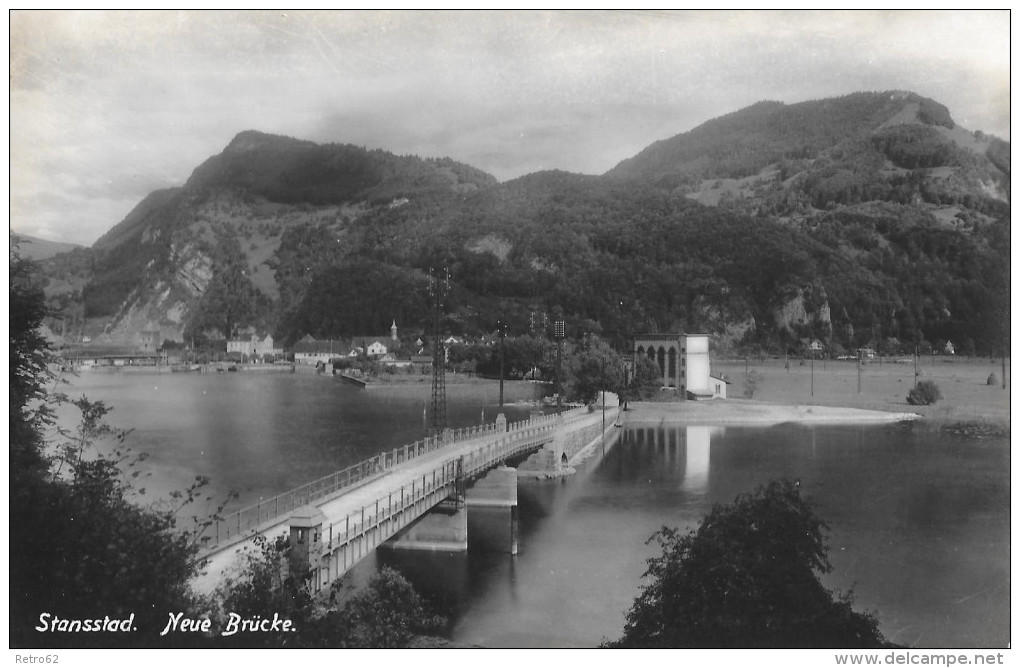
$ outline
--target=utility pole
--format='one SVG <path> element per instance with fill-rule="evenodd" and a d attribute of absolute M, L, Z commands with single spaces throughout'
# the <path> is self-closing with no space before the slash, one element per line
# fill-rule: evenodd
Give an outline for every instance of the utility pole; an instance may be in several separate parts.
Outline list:
<path fill-rule="evenodd" d="M 560 378 L 562 353 L 562 344 L 565 337 L 565 321 L 559 320 L 554 323 L 554 336 L 557 341 L 557 354 L 556 377 L 557 408 L 562 410 L 562 391 Z"/>
<path fill-rule="evenodd" d="M 811 354 L 811 396 L 814 397 L 814 358 L 815 356 L 813 348 Z"/>
<path fill-rule="evenodd" d="M 624 362 L 624 371 L 625 375 L 624 392 L 621 409 L 623 411 L 629 410 L 629 391 L 631 368 L 632 364 L 635 364 L 633 354 L 633 352 L 630 357 L 625 357 Z"/>
<path fill-rule="evenodd" d="M 432 419 L 430 431 L 437 438 L 441 436 L 446 426 L 445 364 L 445 346 L 442 340 L 442 318 L 445 298 L 449 290 L 449 272 L 447 268 L 442 277 L 437 277 L 430 268 L 429 283 L 429 292 L 432 302 L 432 341 L 433 363 L 432 386 Z"/>
<path fill-rule="evenodd" d="M 605 448 L 605 421 L 606 399 L 605 386 L 606 388 L 605 377 L 605 354 L 602 357 L 601 379 L 602 409 L 602 443 L 603 455 Z"/>
<path fill-rule="evenodd" d="M 920 353 L 918 351 L 916 346 L 914 346 L 914 388 L 917 388 L 917 377 L 921 374 L 917 369 L 917 358 Z"/>
<path fill-rule="evenodd" d="M 500 340 L 500 369 L 499 392 L 499 406 L 502 407 L 504 403 L 504 378 L 505 346 L 506 324 L 501 318 L 497 323 L 497 328 Z"/>
<path fill-rule="evenodd" d="M 1006 338 L 1003 334 L 1002 337 L 1002 354 L 1001 358 L 1002 370 L 1002 389 L 1005 391 L 1006 387 Z"/>

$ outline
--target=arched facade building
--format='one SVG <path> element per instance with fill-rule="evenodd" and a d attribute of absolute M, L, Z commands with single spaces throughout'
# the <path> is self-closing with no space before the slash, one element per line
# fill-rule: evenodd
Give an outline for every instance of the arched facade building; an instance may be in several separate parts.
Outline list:
<path fill-rule="evenodd" d="M 634 341 L 634 351 L 635 357 L 643 355 L 657 364 L 662 375 L 662 386 L 678 390 L 682 397 L 695 399 L 721 397 L 725 397 L 725 381 L 711 376 L 709 354 L 709 336 L 702 334 L 686 334 L 668 333 L 638 335 Z"/>

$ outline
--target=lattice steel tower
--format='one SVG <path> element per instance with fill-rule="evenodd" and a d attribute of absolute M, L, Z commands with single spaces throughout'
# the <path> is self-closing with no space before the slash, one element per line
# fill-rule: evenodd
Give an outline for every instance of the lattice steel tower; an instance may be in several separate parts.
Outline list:
<path fill-rule="evenodd" d="M 430 267 L 429 280 L 429 295 L 431 300 L 432 312 L 431 332 L 432 342 L 433 369 L 432 378 L 432 413 L 429 431 L 431 435 L 438 436 L 442 434 L 446 427 L 445 361 L 445 346 L 442 336 L 442 320 L 446 297 L 449 291 L 449 269 L 444 269 L 442 276 L 436 276 L 434 272 Z"/>

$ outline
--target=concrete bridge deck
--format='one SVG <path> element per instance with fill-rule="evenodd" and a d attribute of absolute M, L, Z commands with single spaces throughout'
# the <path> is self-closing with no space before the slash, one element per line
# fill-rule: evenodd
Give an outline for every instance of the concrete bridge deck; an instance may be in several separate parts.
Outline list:
<path fill-rule="evenodd" d="M 318 531 L 309 531 L 307 539 L 315 558 L 310 566 L 312 588 L 318 591 L 345 573 L 374 549 L 450 497 L 462 499 L 466 483 L 508 459 L 533 452 L 573 431 L 580 432 L 595 425 L 602 415 L 581 408 L 558 415 L 543 416 L 522 422 L 451 433 L 444 439 L 418 443 L 381 454 L 368 462 L 317 481 L 315 491 L 305 492 L 308 501 L 301 508 L 316 511 Z M 258 534 L 271 539 L 291 534 L 295 512 L 266 512 L 264 520 L 261 506 L 257 509 L 253 520 L 248 508 L 227 519 L 238 522 L 234 531 L 222 526 L 216 545 L 205 551 L 204 574 L 192 583 L 197 591 L 209 592 L 221 581 L 224 572 L 236 568 L 239 552 Z M 288 502 L 293 506 L 305 499 L 300 493 Z M 611 420 L 615 420 L 617 409 L 610 409 Z M 246 511 L 248 528 L 242 531 Z"/>

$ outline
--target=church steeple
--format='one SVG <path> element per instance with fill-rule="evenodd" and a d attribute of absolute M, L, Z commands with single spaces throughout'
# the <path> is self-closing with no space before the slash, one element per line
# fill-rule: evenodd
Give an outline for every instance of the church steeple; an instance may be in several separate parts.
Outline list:
<path fill-rule="evenodd" d="M 390 329 L 391 335 L 391 339 L 394 341 L 398 341 L 397 326 L 394 319 Z"/>

